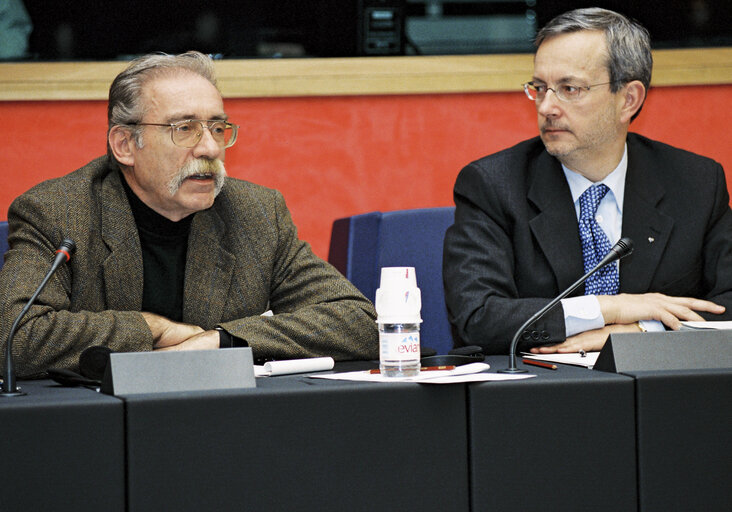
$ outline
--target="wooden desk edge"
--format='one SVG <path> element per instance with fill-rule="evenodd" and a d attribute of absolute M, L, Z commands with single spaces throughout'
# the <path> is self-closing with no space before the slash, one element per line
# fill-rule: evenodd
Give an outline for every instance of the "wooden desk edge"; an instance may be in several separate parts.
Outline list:
<path fill-rule="evenodd" d="M 216 61 L 219 86 L 225 98 L 281 97 L 310 96 L 494 92 L 519 91 L 521 83 L 531 78 L 533 58 L 532 54 L 502 54 L 494 55 L 377 57 L 332 58 L 328 59 L 230 60 Z M 0 63 L 0 101 L 45 100 L 106 100 L 110 82 L 128 63 L 120 62 L 103 62 Z M 653 86 L 709 85 L 732 84 L 732 47 L 719 48 L 654 50 Z"/>

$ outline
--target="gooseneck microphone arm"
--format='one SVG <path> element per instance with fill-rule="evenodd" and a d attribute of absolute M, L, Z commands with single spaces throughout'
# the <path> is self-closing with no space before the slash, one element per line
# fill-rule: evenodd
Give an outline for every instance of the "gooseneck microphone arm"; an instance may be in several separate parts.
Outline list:
<path fill-rule="evenodd" d="M 523 373 L 527 371 L 516 367 L 516 351 L 519 340 L 523 332 L 532 324 L 542 317 L 558 303 L 583 283 L 593 274 L 608 264 L 620 259 L 632 253 L 633 249 L 633 242 L 628 238 L 621 238 L 611 249 L 607 254 L 597 265 L 536 313 L 523 324 L 516 332 L 512 340 L 509 355 L 509 368 L 497 371 L 500 373 Z"/>
<path fill-rule="evenodd" d="M 69 239 L 64 239 L 56 251 L 56 256 L 50 269 L 37 289 L 15 320 L 10 330 L 7 340 L 5 353 L 6 357 L 6 361 L 4 377 L 0 397 L 12 397 L 26 395 L 16 387 L 16 381 L 14 367 L 12 357 L 12 342 L 21 320 L 27 313 L 52 276 L 63 263 L 68 262 L 75 251 L 75 243 Z"/>

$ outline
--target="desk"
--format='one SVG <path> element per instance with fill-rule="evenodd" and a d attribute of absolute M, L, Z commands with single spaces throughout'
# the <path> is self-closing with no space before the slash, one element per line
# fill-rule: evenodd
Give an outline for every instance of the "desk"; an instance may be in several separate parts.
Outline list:
<path fill-rule="evenodd" d="M 83 388 L 62 388 L 49 381 L 23 381 L 18 384 L 29 395 L 21 397 L 0 399 L 0 453 L 3 458 L 3 475 L 0 487 L 0 508 L 3 512 L 28 511 L 125 511 L 123 401 Z"/>
<path fill-rule="evenodd" d="M 732 509 L 732 369 L 724 370 L 630 372 L 636 382 L 638 453 L 640 508 L 643 512 L 706 511 L 728 511 Z"/>
<path fill-rule="evenodd" d="M 732 370 L 651 372 L 617 375 L 561 365 L 558 371 L 529 367 L 538 377 L 523 381 L 447 385 L 350 383 L 293 376 L 258 379 L 257 389 L 141 395 L 122 400 L 79 388 L 61 388 L 47 381 L 20 383 L 29 396 L 0 401 L 1 454 L 16 465 L 14 473 L 7 470 L 0 492 L 0 511 L 51 510 L 307 510 L 429 510 L 454 512 L 492 510 L 728 511 L 732 500 Z M 506 357 L 489 357 L 493 370 L 505 367 Z"/>
<path fill-rule="evenodd" d="M 395 510 L 468 511 L 468 478 L 465 386 L 423 386 L 415 384 L 364 384 L 310 379 L 300 376 L 258 379 L 256 389 L 233 391 L 144 395 L 127 398 L 128 497 L 129 511 L 169 510 L 184 511 L 216 510 L 389 511 Z"/>
<path fill-rule="evenodd" d="M 634 389 L 632 379 L 626 376 L 593 371 L 584 368 L 561 365 L 557 371 L 518 364 L 538 377 L 530 380 L 473 384 L 468 385 L 471 479 L 471 511 L 541 511 L 554 510 L 631 511 L 637 508 L 636 479 Z M 488 357 L 492 370 L 507 367 L 507 357 Z"/>

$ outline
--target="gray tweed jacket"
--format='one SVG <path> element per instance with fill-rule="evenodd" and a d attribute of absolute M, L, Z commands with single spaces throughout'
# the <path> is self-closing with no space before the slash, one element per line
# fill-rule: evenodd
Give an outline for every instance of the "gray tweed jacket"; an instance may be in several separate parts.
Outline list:
<path fill-rule="evenodd" d="M 0 274 L 0 359 L 4 359 L 6 338 L 12 323 L 48 270 L 56 248 L 65 237 L 76 241 L 76 255 L 57 271 L 24 319 L 13 341 L 13 356 L 19 378 L 40 375 L 49 367 L 77 368 L 79 354 L 89 346 L 104 345 L 115 351 L 151 351 L 153 338 L 140 312 L 143 298 L 142 254 L 137 230 L 121 181 L 121 173 L 102 156 L 67 176 L 43 182 L 17 198 L 9 208 L 10 247 Z M 331 355 L 337 360 L 378 358 L 378 339 L 373 305 L 334 268 L 313 254 L 308 243 L 300 241 L 281 193 L 241 180 L 229 178 L 211 209 L 195 213 L 189 237 L 184 290 L 183 321 L 209 329 L 219 326 L 250 343 L 255 356 L 279 359 Z M 275 316 L 259 316 L 270 308 Z"/>

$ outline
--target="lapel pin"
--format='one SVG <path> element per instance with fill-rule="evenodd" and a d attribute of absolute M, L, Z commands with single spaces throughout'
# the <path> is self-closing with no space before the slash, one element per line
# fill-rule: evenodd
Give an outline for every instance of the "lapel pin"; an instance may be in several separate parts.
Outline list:
<path fill-rule="evenodd" d="M 655 240 L 655 238 L 653 237 L 648 237 L 648 241 L 649 243 L 653 243 Z"/>

